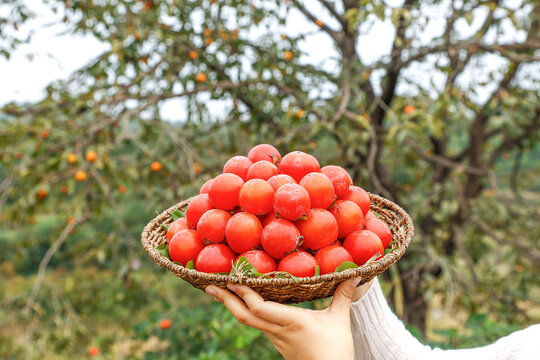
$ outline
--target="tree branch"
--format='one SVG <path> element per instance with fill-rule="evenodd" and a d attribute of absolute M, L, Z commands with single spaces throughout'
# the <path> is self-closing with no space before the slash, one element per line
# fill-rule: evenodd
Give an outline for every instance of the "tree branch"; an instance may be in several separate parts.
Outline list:
<path fill-rule="evenodd" d="M 33 307 L 35 303 L 35 299 L 38 293 L 45 274 L 46 269 L 52 257 L 58 250 L 66 240 L 68 236 L 75 227 L 77 225 L 87 220 L 90 217 L 87 215 L 82 217 L 78 218 L 71 222 L 69 222 L 52 245 L 47 251 L 41 261 L 38 270 L 36 277 L 26 303 L 25 308 L 25 312 L 28 312 Z"/>
<path fill-rule="evenodd" d="M 293 0 L 293 3 L 297 9 L 301 12 L 310 20 L 315 24 L 325 31 L 329 35 L 337 42 L 339 41 L 339 37 L 340 33 L 330 28 L 325 24 L 324 23 L 318 24 L 320 20 L 316 17 L 309 11 L 297 0 Z"/>
<path fill-rule="evenodd" d="M 473 215 L 470 219 L 472 223 L 476 225 L 484 232 L 490 236 L 500 244 L 503 245 L 512 245 L 516 248 L 522 253 L 522 257 L 530 262 L 531 266 L 536 269 L 540 269 L 540 251 L 536 249 L 531 247 L 531 244 L 527 241 L 523 241 L 521 236 L 514 234 L 510 234 L 510 236 L 502 237 L 498 235 L 492 227 L 481 220 L 477 217 Z"/>
<path fill-rule="evenodd" d="M 325 0 L 319 0 L 320 3 L 333 15 L 335 19 L 339 21 L 342 26 L 343 30 L 346 32 L 348 27 L 347 25 L 347 21 L 344 19 L 342 15 L 338 13 L 334 6 L 329 1 Z"/>
<path fill-rule="evenodd" d="M 479 176 L 487 175 L 488 174 L 486 170 L 479 168 L 472 167 L 453 160 L 444 156 L 433 154 L 429 154 L 422 150 L 420 146 L 416 143 L 411 140 L 405 140 L 405 144 L 412 148 L 416 152 L 424 159 L 434 164 L 437 164 L 450 169 L 453 169 L 459 172 L 463 172 Z"/>

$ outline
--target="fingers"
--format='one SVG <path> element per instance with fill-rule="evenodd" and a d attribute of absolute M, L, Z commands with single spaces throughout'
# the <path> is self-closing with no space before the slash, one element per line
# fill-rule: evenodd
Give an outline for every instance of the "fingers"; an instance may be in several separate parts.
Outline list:
<path fill-rule="evenodd" d="M 353 295 L 357 285 L 361 281 L 360 277 L 352 279 L 343 282 L 338 286 L 336 290 L 331 304 L 330 305 L 330 311 L 349 315 L 349 310 Z"/>
<path fill-rule="evenodd" d="M 285 325 L 291 321 L 298 314 L 294 314 L 294 308 L 284 305 L 269 301 L 265 301 L 259 294 L 247 286 L 241 285 L 236 285 L 228 284 L 228 288 L 240 296 L 253 314 L 258 317 L 272 323 L 279 325 Z"/>
<path fill-rule="evenodd" d="M 375 279 L 374 277 L 373 279 L 368 282 L 357 287 L 356 288 L 354 291 L 352 299 L 353 303 L 354 302 L 358 300 L 364 296 L 371 287 Z"/>
<path fill-rule="evenodd" d="M 260 318 L 253 314 L 243 301 L 235 295 L 228 291 L 215 286 L 210 285 L 204 290 L 209 294 L 214 296 L 218 301 L 224 304 L 231 313 L 240 323 L 256 328 L 265 332 L 271 331 L 273 329 L 274 325 Z"/>

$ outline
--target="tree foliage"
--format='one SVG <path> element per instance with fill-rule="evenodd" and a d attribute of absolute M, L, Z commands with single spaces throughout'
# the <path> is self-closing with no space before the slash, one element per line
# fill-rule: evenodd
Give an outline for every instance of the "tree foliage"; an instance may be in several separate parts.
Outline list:
<path fill-rule="evenodd" d="M 539 92 L 539 4 L 532 1 L 458 1 L 437 2 L 408 0 L 396 7 L 377 0 L 344 1 L 194 1 L 180 0 L 52 1 L 47 4 L 61 14 L 71 33 L 91 34 L 107 45 L 108 50 L 75 73 L 69 81 L 50 84 L 45 99 L 34 104 L 8 104 L 0 110 L 0 221 L 8 232 L 51 213 L 66 220 L 65 227 L 52 227 L 42 250 L 19 249 L 15 239 L 5 241 L 12 253 L 0 255 L 2 261 L 13 261 L 17 254 L 36 251 L 32 272 L 61 256 L 54 251 L 66 243 L 86 249 L 86 263 L 101 262 L 117 269 L 142 254 L 137 242 L 140 226 L 155 212 L 196 193 L 201 184 L 215 174 L 230 155 L 246 152 L 254 144 L 268 141 L 284 152 L 297 149 L 314 153 L 323 164 L 334 163 L 347 167 L 357 184 L 402 204 L 415 220 L 417 236 L 405 259 L 387 273 L 396 307 L 407 322 L 424 330 L 428 302 L 434 294 L 444 294 L 449 307 L 459 306 L 470 312 L 487 311 L 516 324 L 533 321 L 516 299 L 528 299 L 537 287 L 540 259 L 538 215 L 538 145 L 540 122 Z M 31 18 L 32 9 L 15 0 L 0 27 L 0 33 L 7 41 L 0 48 L 6 57 L 20 41 L 12 30 Z M 394 29 L 390 53 L 370 61 L 370 49 L 362 46 L 362 36 L 381 23 Z M 329 66 L 307 62 L 304 44 L 314 34 L 323 34 L 331 41 L 335 57 L 329 56 Z M 107 229 L 95 234 L 95 240 L 78 243 L 68 232 L 86 223 L 96 225 L 105 215 Z M 177 99 L 180 122 L 170 122 L 161 115 L 163 105 Z M 307 23 L 300 33 L 288 33 L 287 24 L 298 21 Z M 126 214 L 121 213 L 126 198 L 141 200 Z M 88 150 L 98 153 L 95 162 L 84 160 Z M 74 174 L 82 169 L 88 177 L 78 182 Z M 162 163 L 160 170 L 151 169 L 153 161 Z M 429 19 L 439 13 L 438 25 Z"/>

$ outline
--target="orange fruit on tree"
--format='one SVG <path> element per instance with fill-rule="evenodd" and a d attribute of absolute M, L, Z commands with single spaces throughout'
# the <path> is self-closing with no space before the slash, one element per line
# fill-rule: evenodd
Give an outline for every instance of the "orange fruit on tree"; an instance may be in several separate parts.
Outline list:
<path fill-rule="evenodd" d="M 122 193 L 122 194 L 127 192 L 127 187 L 124 185 L 120 185 L 118 188 L 119 192 Z"/>
<path fill-rule="evenodd" d="M 48 193 L 47 192 L 47 191 L 43 189 L 39 189 L 41 190 L 38 190 L 37 195 L 38 199 L 42 199 L 46 198 Z"/>
<path fill-rule="evenodd" d="M 88 349 L 88 355 L 92 357 L 99 355 L 99 348 L 96 346 L 90 346 Z"/>
<path fill-rule="evenodd" d="M 194 163 L 193 164 L 193 169 L 194 173 L 198 175 L 202 173 L 202 168 L 200 164 L 196 162 Z"/>
<path fill-rule="evenodd" d="M 316 19 L 315 22 L 316 25 L 320 27 L 323 27 L 324 25 L 322 21 L 318 19 Z"/>
<path fill-rule="evenodd" d="M 86 160 L 89 162 L 94 162 L 97 158 L 97 153 L 95 151 L 91 150 L 86 153 Z"/>
<path fill-rule="evenodd" d="M 44 129 L 41 134 L 42 139 L 46 139 L 49 138 L 50 134 L 50 131 L 46 129 Z"/>
<path fill-rule="evenodd" d="M 162 163 L 158 161 L 155 161 L 151 163 L 151 170 L 155 172 L 159 172 L 162 168 Z"/>
<path fill-rule="evenodd" d="M 198 58 L 198 53 L 196 51 L 192 50 L 189 52 L 189 56 L 191 59 L 195 59 Z"/>
<path fill-rule="evenodd" d="M 68 153 L 67 159 L 68 163 L 72 164 L 76 163 L 77 159 L 77 156 L 75 154 L 71 153 L 69 155 Z"/>
<path fill-rule="evenodd" d="M 61 193 L 66 194 L 68 191 L 68 187 L 66 185 L 62 185 L 60 189 Z"/>
<path fill-rule="evenodd" d="M 416 107 L 413 105 L 407 105 L 406 107 L 405 105 L 404 112 L 407 116 L 408 115 L 416 111 Z"/>
<path fill-rule="evenodd" d="M 146 1 L 143 6 L 142 11 L 145 11 L 150 9 L 154 7 L 153 1 Z"/>
<path fill-rule="evenodd" d="M 210 29 L 206 28 L 203 31 L 203 35 L 207 37 L 209 37 L 212 33 Z"/>
<path fill-rule="evenodd" d="M 205 45 L 207 46 L 211 45 L 214 41 L 212 38 L 206 38 L 205 41 Z"/>
<path fill-rule="evenodd" d="M 296 112 L 296 116 L 299 118 L 303 118 L 305 113 L 304 112 L 302 109 L 300 109 Z"/>
<path fill-rule="evenodd" d="M 80 170 L 76 172 L 75 177 L 76 180 L 82 182 L 86 180 L 87 176 L 86 172 L 84 170 Z"/>
<path fill-rule="evenodd" d="M 169 329 L 171 327 L 172 323 L 173 322 L 169 319 L 162 319 L 160 322 L 160 328 L 163 329 Z"/>
<path fill-rule="evenodd" d="M 283 52 L 283 58 L 287 61 L 291 60 L 293 57 L 293 56 L 292 52 L 287 50 Z"/>
<path fill-rule="evenodd" d="M 206 74 L 202 73 L 197 73 L 196 76 L 196 81 L 199 82 L 203 82 L 207 80 L 207 78 Z"/>

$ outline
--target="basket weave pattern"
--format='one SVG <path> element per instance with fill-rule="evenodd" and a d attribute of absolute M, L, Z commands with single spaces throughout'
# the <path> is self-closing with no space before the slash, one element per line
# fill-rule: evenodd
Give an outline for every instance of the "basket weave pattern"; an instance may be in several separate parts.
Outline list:
<path fill-rule="evenodd" d="M 340 272 L 305 278 L 300 278 L 296 281 L 289 278 L 277 278 L 267 279 L 245 277 L 241 278 L 231 276 L 205 273 L 200 272 L 175 264 L 170 260 L 162 255 L 155 249 L 157 245 L 167 242 L 166 237 L 166 232 L 161 225 L 168 225 L 173 222 L 171 212 L 185 207 L 191 199 L 184 200 L 164 211 L 146 225 L 142 233 L 141 241 L 144 248 L 154 261 L 197 288 L 204 290 L 206 286 L 210 284 L 225 288 L 227 283 L 248 285 L 257 292 L 266 300 L 274 301 L 282 303 L 297 303 L 332 296 L 337 286 L 341 282 L 354 277 L 361 277 L 361 284 L 365 283 L 386 270 L 403 256 L 414 235 L 414 227 L 410 216 L 400 207 L 387 199 L 373 194 L 369 194 L 371 199 L 371 210 L 379 214 L 381 219 L 391 227 L 393 243 L 390 247 L 394 250 L 380 259 L 354 269 L 350 269 Z"/>

